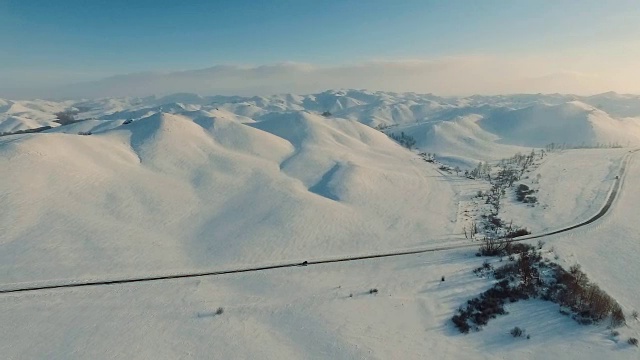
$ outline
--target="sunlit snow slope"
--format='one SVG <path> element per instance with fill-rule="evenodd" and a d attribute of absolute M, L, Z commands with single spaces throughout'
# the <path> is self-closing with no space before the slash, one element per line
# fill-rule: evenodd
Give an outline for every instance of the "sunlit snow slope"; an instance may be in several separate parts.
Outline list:
<path fill-rule="evenodd" d="M 352 90 L 334 90 L 317 94 L 262 97 L 204 96 L 180 93 L 164 97 L 56 101 L 0 101 L 0 133 L 51 125 L 55 128 L 37 133 L 0 136 L 0 280 L 3 288 L 250 267 L 286 262 L 377 253 L 400 249 L 465 243 L 457 218 L 478 190 L 487 191 L 489 183 L 440 172 L 384 134 L 401 133 L 414 137 L 419 151 L 436 153 L 439 160 L 467 168 L 553 142 L 586 147 L 601 144 L 637 145 L 640 99 L 635 96 L 610 93 L 589 97 L 566 95 L 475 96 L 458 98 Z M 640 324 L 629 315 L 639 308 L 638 184 L 640 165 L 637 155 L 631 160 L 619 195 L 608 214 L 589 226 L 544 239 L 546 255 L 567 267 L 579 263 L 592 281 L 615 297 L 627 315 L 627 324 L 615 338 L 605 323 L 586 327 L 559 313 L 557 304 L 534 299 L 505 305 L 509 314 L 492 320 L 482 331 L 461 335 L 450 321 L 457 308 L 489 287 L 493 280 L 472 273 L 486 261 L 509 261 L 475 256 L 476 248 L 204 277 L 2 294 L 0 298 L 0 353 L 7 359 L 201 359 L 205 358 L 284 359 L 637 359 L 638 349 L 625 342 L 630 337 L 640 337 Z M 539 232 L 580 222 L 597 212 L 608 193 L 626 149 L 569 149 L 550 153 L 520 181 L 536 188 L 539 203 L 533 207 L 504 197 L 499 217 Z M 80 121 L 63 126 L 53 123 L 55 111 L 72 111 Z M 517 325 L 532 337 L 514 339 L 508 331 Z"/>
<path fill-rule="evenodd" d="M 0 134 L 49 125 L 54 126 L 55 113 L 62 110 L 74 112 L 76 119 L 115 120 L 139 119 L 159 112 L 180 114 L 201 111 L 234 117 L 242 122 L 250 122 L 279 113 L 302 111 L 317 113 L 329 112 L 332 117 L 349 119 L 374 127 L 383 127 L 387 133 L 396 133 L 405 129 L 419 137 L 418 146 L 425 151 L 436 151 L 461 161 L 469 158 L 470 148 L 479 145 L 483 150 L 473 157 L 473 162 L 483 155 L 489 159 L 514 148 L 497 146 L 501 144 L 529 147 L 543 147 L 551 142 L 573 146 L 594 146 L 600 144 L 640 145 L 640 96 L 608 93 L 591 96 L 528 94 L 491 96 L 441 97 L 430 94 L 399 93 L 359 90 L 329 90 L 321 93 L 304 95 L 287 94 L 262 97 L 206 96 L 184 93 L 161 97 L 100 99 L 94 100 L 72 100 L 57 102 L 40 100 L 24 101 L 0 100 Z"/>
<path fill-rule="evenodd" d="M 275 115 L 253 124 L 244 124 L 233 118 L 158 114 L 88 136 L 60 133 L 44 133 L 0 138 L 0 167 L 4 170 L 0 182 L 0 207 L 4 209 L 0 222 L 0 265 L 3 283 L 64 278 L 102 278 L 133 273 L 162 273 L 208 268 L 221 269 L 246 265 L 416 246 L 446 238 L 451 232 L 455 218 L 452 192 L 448 184 L 438 178 L 439 174 L 380 132 L 354 121 L 326 118 L 305 112 Z"/>

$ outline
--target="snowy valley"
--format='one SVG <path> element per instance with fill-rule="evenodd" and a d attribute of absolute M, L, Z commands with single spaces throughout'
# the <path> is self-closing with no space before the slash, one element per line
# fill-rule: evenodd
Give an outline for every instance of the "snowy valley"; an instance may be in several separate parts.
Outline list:
<path fill-rule="evenodd" d="M 533 359 L 634 359 L 640 352 L 628 340 L 640 337 L 640 289 L 640 225 L 637 221 L 640 173 L 640 96 L 609 93 L 591 96 L 544 94 L 457 97 L 358 90 L 332 90 L 310 95 L 285 94 L 263 97 L 207 96 L 185 93 L 160 97 L 69 100 L 0 100 L 0 307 L 1 333 L 0 350 L 6 358 L 131 359 L 261 358 L 266 359 L 476 359 L 522 358 Z M 461 334 L 451 320 L 458 309 L 499 280 L 473 273 L 480 266 L 519 261 L 519 256 L 484 257 L 477 253 L 488 237 L 509 238 L 516 227 L 529 233 L 514 238 L 535 247 L 541 258 L 567 269 L 579 264 L 586 277 L 616 301 L 627 320 L 612 329 L 608 318 L 587 326 L 559 313 L 559 304 L 536 297 L 504 305 L 507 311 L 476 331 Z M 511 336 L 513 327 L 525 328 L 529 338 Z"/>

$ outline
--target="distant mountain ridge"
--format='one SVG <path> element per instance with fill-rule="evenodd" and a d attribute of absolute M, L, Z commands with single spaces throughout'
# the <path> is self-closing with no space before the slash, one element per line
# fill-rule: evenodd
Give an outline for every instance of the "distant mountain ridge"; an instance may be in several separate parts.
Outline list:
<path fill-rule="evenodd" d="M 559 94 L 523 94 L 490 96 L 480 95 L 465 97 L 443 97 L 431 94 L 401 93 L 346 89 L 304 95 L 288 94 L 265 96 L 206 96 L 190 93 L 178 93 L 161 97 L 133 97 L 73 100 L 57 102 L 40 100 L 22 101 L 0 100 L 0 134 L 46 126 L 59 126 L 54 121 L 56 112 L 70 109 L 77 113 L 76 118 L 93 120 L 69 128 L 49 131 L 91 131 L 112 128 L 126 120 L 134 120 L 160 113 L 183 114 L 198 112 L 205 116 L 232 118 L 242 123 L 249 123 L 288 116 L 296 112 L 322 114 L 354 121 L 391 133 L 403 131 L 417 139 L 417 146 L 424 150 L 467 159 L 475 151 L 475 158 L 501 154 L 500 148 L 504 146 L 527 147 L 543 147 L 550 142 L 577 145 L 615 144 L 627 145 L 640 143 L 640 96 L 619 94 L 612 92 L 591 96 L 582 96 Z M 483 149 L 484 153 L 477 154 L 473 147 Z"/>

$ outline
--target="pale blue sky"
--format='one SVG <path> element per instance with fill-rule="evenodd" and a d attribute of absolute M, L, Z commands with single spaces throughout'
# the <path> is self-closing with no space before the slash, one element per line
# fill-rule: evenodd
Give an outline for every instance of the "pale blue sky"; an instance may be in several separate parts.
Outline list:
<path fill-rule="evenodd" d="M 220 64 L 257 65 L 296 62 L 325 66 L 339 66 L 369 61 L 430 60 L 453 56 L 474 56 L 481 55 L 514 57 L 545 56 L 591 56 L 602 63 L 607 55 L 614 59 L 624 58 L 629 45 L 640 42 L 640 7 L 635 0 L 542 0 L 536 1 L 514 0 L 449 0 L 445 1 L 409 0 L 232 0 L 225 1 L 165 0 L 0 0 L 0 81 L 3 87 L 35 86 L 67 83 L 97 79 L 112 75 L 146 71 L 169 71 L 205 68 Z M 563 69 L 574 71 L 567 62 Z"/>

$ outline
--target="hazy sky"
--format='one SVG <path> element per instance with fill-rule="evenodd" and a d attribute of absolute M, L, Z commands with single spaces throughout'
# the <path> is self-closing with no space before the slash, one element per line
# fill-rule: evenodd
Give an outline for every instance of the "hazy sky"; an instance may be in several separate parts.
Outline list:
<path fill-rule="evenodd" d="M 590 93 L 610 90 L 640 93 L 640 5 L 637 0 L 537 0 L 430 1 L 424 0 L 235 0 L 231 1 L 95 0 L 0 0 L 0 96 L 55 96 L 57 86 L 87 82 L 80 86 L 67 86 L 59 91 L 72 96 L 91 88 L 91 95 L 140 95 L 152 92 L 188 91 L 192 80 L 194 92 L 249 93 L 314 91 L 323 87 L 366 87 L 381 90 L 432 92 L 448 95 L 453 94 L 523 92 L 563 92 Z M 96 81 L 115 75 L 144 73 Z M 187 70 L 210 69 L 204 73 Z"/>

